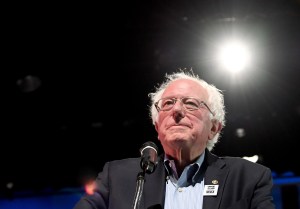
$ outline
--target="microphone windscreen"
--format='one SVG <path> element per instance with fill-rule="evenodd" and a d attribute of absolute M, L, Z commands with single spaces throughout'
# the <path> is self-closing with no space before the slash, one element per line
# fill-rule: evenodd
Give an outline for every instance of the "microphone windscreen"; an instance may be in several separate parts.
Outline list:
<path fill-rule="evenodd" d="M 144 143 L 140 149 L 141 156 L 141 160 L 140 165 L 143 170 L 147 173 L 153 173 L 156 167 L 157 162 L 157 158 L 158 148 L 156 144 L 150 141 L 149 141 L 145 143 Z"/>

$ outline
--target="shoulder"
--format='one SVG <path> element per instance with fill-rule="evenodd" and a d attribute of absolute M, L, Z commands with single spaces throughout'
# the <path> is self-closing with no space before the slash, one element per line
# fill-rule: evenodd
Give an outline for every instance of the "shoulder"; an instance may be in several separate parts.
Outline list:
<path fill-rule="evenodd" d="M 138 173 L 140 170 L 140 159 L 138 158 L 123 158 L 125 159 L 120 159 L 107 161 L 105 162 L 103 167 L 99 174 L 103 177 L 104 176 L 109 175 L 111 176 L 128 175 L 132 173 Z"/>
<path fill-rule="evenodd" d="M 220 160 L 224 161 L 225 165 L 229 167 L 232 170 L 249 171 L 260 172 L 258 171 L 264 172 L 269 171 L 270 173 L 270 168 L 266 167 L 266 166 L 259 163 L 252 162 L 248 160 L 238 157 L 231 157 L 228 156 L 224 157 L 219 157 L 219 161 Z"/>
<path fill-rule="evenodd" d="M 270 171 L 270 168 L 262 164 L 253 162 L 250 161 L 240 157 L 224 156 L 218 156 L 208 151 L 206 152 L 207 156 L 207 160 L 209 165 L 213 165 L 218 167 L 221 168 L 226 168 L 232 170 L 238 170 L 243 171 L 248 170 L 253 171 Z"/>
<path fill-rule="evenodd" d="M 137 157 L 133 158 L 130 158 L 118 159 L 105 162 L 102 170 L 105 171 L 110 172 L 129 172 L 127 173 L 136 172 L 140 172 L 141 170 L 141 158 Z M 158 156 L 158 160 L 157 167 L 163 167 L 163 158 L 160 156 Z"/>
<path fill-rule="evenodd" d="M 140 158 L 125 158 L 123 159 L 118 159 L 105 162 L 105 166 L 112 167 L 118 167 L 122 166 L 120 167 L 127 166 L 125 167 L 130 166 L 135 166 L 139 165 L 140 161 Z"/>

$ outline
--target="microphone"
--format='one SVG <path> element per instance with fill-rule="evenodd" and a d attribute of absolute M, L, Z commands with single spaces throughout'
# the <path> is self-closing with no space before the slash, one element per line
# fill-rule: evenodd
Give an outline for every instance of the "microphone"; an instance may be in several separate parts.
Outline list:
<path fill-rule="evenodd" d="M 153 142 L 149 141 L 145 143 L 144 143 L 140 149 L 141 157 L 140 165 L 144 172 L 150 174 L 154 172 L 157 164 L 157 160 L 158 148 Z"/>

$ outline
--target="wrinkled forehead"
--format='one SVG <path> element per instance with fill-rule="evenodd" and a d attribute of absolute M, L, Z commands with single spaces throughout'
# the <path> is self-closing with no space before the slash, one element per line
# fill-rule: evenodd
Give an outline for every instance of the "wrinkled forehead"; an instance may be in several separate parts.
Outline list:
<path fill-rule="evenodd" d="M 169 97 L 178 97 L 178 98 L 186 96 L 194 97 L 206 100 L 207 98 L 208 100 L 208 94 L 206 89 L 199 83 L 195 81 L 186 79 L 179 79 L 181 80 L 177 80 L 170 83 L 165 90 L 162 95 L 162 98 Z"/>

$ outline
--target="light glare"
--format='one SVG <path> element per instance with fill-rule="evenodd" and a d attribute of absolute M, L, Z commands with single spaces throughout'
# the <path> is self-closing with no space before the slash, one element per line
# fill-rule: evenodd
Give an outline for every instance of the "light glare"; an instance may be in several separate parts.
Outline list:
<path fill-rule="evenodd" d="M 238 72 L 244 69 L 249 63 L 250 59 L 250 55 L 249 51 L 246 46 L 240 43 L 240 42 L 234 41 L 236 42 L 231 42 L 226 44 L 222 47 L 221 48 L 219 54 L 219 60 L 221 64 L 224 68 L 229 70 L 233 72 Z"/>

